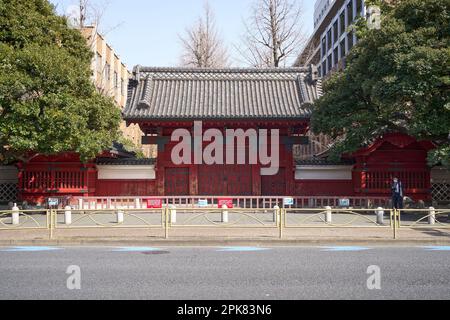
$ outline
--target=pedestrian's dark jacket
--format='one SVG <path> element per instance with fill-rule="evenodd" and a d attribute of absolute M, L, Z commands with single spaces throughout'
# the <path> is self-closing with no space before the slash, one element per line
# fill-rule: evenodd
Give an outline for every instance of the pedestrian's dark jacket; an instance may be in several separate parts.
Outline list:
<path fill-rule="evenodd" d="M 396 181 L 398 182 L 393 182 L 391 188 L 393 196 L 394 195 L 400 195 L 398 196 L 403 197 L 403 186 L 401 181 Z"/>

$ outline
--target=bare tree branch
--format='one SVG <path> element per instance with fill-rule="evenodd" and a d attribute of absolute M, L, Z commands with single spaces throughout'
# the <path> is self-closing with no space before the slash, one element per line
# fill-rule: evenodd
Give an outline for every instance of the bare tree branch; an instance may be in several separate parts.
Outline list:
<path fill-rule="evenodd" d="M 287 61 L 299 53 L 306 39 L 302 31 L 301 18 L 303 10 L 300 0 L 255 0 L 250 17 L 244 23 L 246 29 L 246 33 L 242 38 L 242 44 L 234 46 L 245 63 L 255 67 L 280 67 L 286 65 Z"/>
<path fill-rule="evenodd" d="M 216 28 L 214 15 L 207 1 L 205 3 L 203 16 L 199 17 L 197 23 L 190 27 L 186 28 L 184 36 L 179 36 L 183 48 L 183 52 L 181 56 L 181 64 L 188 67 L 207 68 L 217 68 L 229 66 L 228 59 L 228 53 L 220 37 Z"/>

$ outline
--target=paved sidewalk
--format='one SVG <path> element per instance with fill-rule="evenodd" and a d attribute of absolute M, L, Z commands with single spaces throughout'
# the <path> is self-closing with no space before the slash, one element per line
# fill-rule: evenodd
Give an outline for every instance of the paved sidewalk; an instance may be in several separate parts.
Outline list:
<path fill-rule="evenodd" d="M 450 229 L 428 228 L 419 228 L 415 229 L 403 228 L 397 231 L 397 239 L 393 240 L 393 231 L 390 227 L 384 228 L 311 228 L 283 229 L 283 239 L 279 239 L 279 230 L 275 228 L 213 228 L 208 227 L 204 228 L 170 228 L 168 239 L 164 239 L 164 229 L 160 228 L 154 229 L 115 229 L 107 228 L 54 230 L 53 239 L 49 240 L 49 230 L 0 230 L 0 245 L 9 245 L 30 243 L 35 244 L 116 244 L 123 243 L 132 244 L 153 243 L 157 244 L 202 245 L 232 243 L 291 244 L 326 243 L 357 243 L 388 244 L 392 243 L 441 244 L 450 244 Z"/>

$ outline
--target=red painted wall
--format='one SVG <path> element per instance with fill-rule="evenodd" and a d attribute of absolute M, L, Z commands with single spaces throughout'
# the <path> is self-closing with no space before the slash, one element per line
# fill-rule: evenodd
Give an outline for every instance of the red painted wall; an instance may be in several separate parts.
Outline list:
<path fill-rule="evenodd" d="M 431 173 L 430 169 L 427 165 L 427 153 L 433 146 L 428 142 L 420 142 L 406 135 L 400 134 L 389 134 L 376 142 L 368 148 L 358 151 L 355 155 L 357 161 L 353 172 L 354 190 L 356 195 L 364 195 L 390 197 L 392 192 L 390 188 L 393 177 L 397 177 L 403 182 L 405 196 L 409 196 L 415 200 L 423 200 L 427 201 L 431 199 L 431 184 L 430 177 Z"/>
<path fill-rule="evenodd" d="M 74 153 L 66 153 L 52 156 L 46 156 L 40 155 L 33 158 L 27 163 L 18 163 L 19 172 L 18 181 L 18 192 L 19 200 L 31 203 L 45 204 L 46 198 L 53 197 L 64 198 L 72 196 L 94 196 L 96 191 L 95 187 L 97 175 L 95 164 L 91 162 L 85 164 L 81 163 L 78 155 Z"/>
<path fill-rule="evenodd" d="M 165 151 L 161 152 L 156 164 L 156 180 L 98 180 L 94 161 L 83 165 L 76 154 L 70 153 L 54 156 L 39 156 L 26 163 L 19 164 L 19 199 L 35 202 L 43 202 L 46 197 L 87 196 L 165 196 L 167 174 L 173 168 L 181 168 L 180 173 L 186 175 L 184 180 L 173 179 L 172 183 L 184 185 L 175 186 L 175 193 L 180 189 L 180 195 L 199 195 L 199 190 L 205 190 L 209 193 L 215 190 L 227 190 L 216 194 L 208 194 L 216 196 L 235 195 L 239 193 L 227 184 L 241 185 L 243 192 L 256 196 L 348 196 L 391 197 L 390 183 L 393 176 L 398 176 L 405 185 L 405 194 L 416 200 L 430 200 L 430 171 L 426 162 L 426 156 L 430 146 L 403 135 L 392 135 L 379 140 L 370 147 L 359 151 L 354 155 L 356 159 L 352 181 L 322 180 L 295 180 L 295 171 L 291 152 L 283 147 L 280 151 L 280 173 L 274 177 L 260 177 L 260 165 L 245 165 L 243 169 L 248 171 L 244 176 L 240 170 L 225 170 L 227 174 L 223 174 L 224 167 L 219 165 L 208 168 L 210 178 L 204 176 L 199 180 L 200 165 L 175 166 L 169 158 L 173 145 L 167 145 Z M 199 182 L 212 184 L 211 188 L 199 187 Z M 223 179 L 228 175 L 227 180 Z"/>

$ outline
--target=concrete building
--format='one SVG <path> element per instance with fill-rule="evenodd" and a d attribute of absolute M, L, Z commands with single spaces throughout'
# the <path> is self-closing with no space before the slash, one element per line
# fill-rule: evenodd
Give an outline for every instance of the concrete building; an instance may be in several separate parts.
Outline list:
<path fill-rule="evenodd" d="M 366 17 L 366 6 L 364 0 L 317 0 L 315 5 L 314 22 L 314 31 L 303 51 L 296 60 L 295 66 L 316 65 L 320 76 L 325 77 L 334 71 L 345 67 L 345 57 L 357 41 L 356 35 L 352 30 L 351 25 L 356 21 L 359 16 Z"/>
<path fill-rule="evenodd" d="M 356 21 L 359 16 L 366 17 L 366 8 L 364 0 L 316 0 L 314 14 L 314 30 L 304 49 L 295 62 L 296 67 L 315 65 L 319 76 L 326 78 L 334 71 L 339 70 L 345 67 L 345 58 L 351 49 L 357 41 L 356 35 L 351 31 L 351 25 Z M 324 135 L 315 135 L 310 132 L 308 133 L 311 142 L 309 145 L 299 146 L 295 149 L 295 158 L 301 160 L 307 160 L 327 150 L 332 142 L 330 138 Z"/>
<path fill-rule="evenodd" d="M 98 91 L 105 95 L 113 98 L 121 110 L 125 107 L 127 99 L 128 81 L 131 75 L 126 66 L 111 46 L 106 41 L 104 37 L 98 33 L 96 26 L 86 26 L 81 29 L 82 34 L 86 39 L 91 50 L 94 54 L 91 67 L 93 72 L 92 79 Z M 126 126 L 125 122 L 122 122 L 120 128 L 126 138 L 133 142 L 135 146 L 142 150 L 146 157 L 151 157 L 151 152 L 149 146 L 142 146 L 141 141 L 143 133 L 137 125 Z"/>

